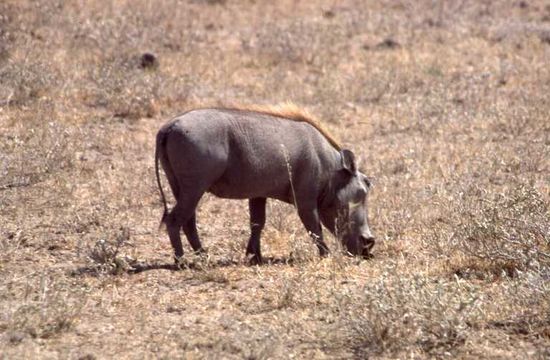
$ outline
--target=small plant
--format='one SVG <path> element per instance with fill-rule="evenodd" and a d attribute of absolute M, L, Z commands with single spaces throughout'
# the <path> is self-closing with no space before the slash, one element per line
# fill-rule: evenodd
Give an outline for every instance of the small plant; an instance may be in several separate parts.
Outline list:
<path fill-rule="evenodd" d="M 92 267 L 98 272 L 113 274 L 119 274 L 128 270 L 131 269 L 131 264 L 135 263 L 135 260 L 128 256 L 124 256 L 120 254 L 121 248 L 129 243 L 130 234 L 129 229 L 125 227 L 121 227 L 116 237 L 115 241 L 108 241 L 104 239 L 101 239 L 96 242 L 93 247 L 89 249 L 87 257 L 92 264 Z"/>

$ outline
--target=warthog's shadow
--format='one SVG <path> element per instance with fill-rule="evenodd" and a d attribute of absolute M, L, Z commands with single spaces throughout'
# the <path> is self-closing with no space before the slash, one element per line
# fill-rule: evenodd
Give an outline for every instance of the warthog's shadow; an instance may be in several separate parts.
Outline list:
<path fill-rule="evenodd" d="M 221 268 L 233 266 L 253 266 L 257 265 L 261 266 L 278 265 L 293 265 L 295 261 L 291 258 L 279 257 L 264 257 L 262 264 L 249 264 L 245 261 L 239 261 L 227 259 L 210 260 L 209 262 L 195 261 L 185 262 L 179 265 L 172 263 L 166 263 L 154 262 L 152 263 L 138 262 L 131 264 L 128 268 L 122 269 L 114 269 L 111 271 L 102 270 L 100 266 L 93 265 L 80 267 L 71 271 L 70 274 L 73 276 L 89 275 L 90 276 L 126 274 L 138 274 L 146 271 L 155 270 L 184 271 L 182 270 L 203 270 L 215 268 Z"/>
<path fill-rule="evenodd" d="M 220 268 L 239 265 L 240 263 L 237 261 L 225 259 L 219 259 L 221 260 L 211 261 L 207 263 L 195 262 L 188 262 L 177 265 L 174 263 L 161 263 L 141 264 L 137 264 L 133 265 L 131 269 L 128 269 L 127 273 L 132 274 L 136 274 L 147 271 L 154 270 L 168 270 L 173 271 L 188 270 L 202 270 L 212 268 Z"/>
<path fill-rule="evenodd" d="M 195 262 L 185 263 L 178 265 L 171 263 L 168 264 L 164 263 L 140 264 L 133 265 L 132 268 L 126 272 L 130 274 L 137 274 L 145 271 L 154 270 L 168 270 L 173 271 L 188 270 L 202 270 L 216 268 L 221 268 L 233 266 L 253 266 L 260 265 L 258 266 L 275 265 L 293 265 L 295 261 L 291 258 L 279 257 L 281 258 L 273 257 L 264 257 L 262 264 L 248 264 L 247 262 L 225 259 L 221 259 L 213 261 L 209 261 L 208 263 Z"/>

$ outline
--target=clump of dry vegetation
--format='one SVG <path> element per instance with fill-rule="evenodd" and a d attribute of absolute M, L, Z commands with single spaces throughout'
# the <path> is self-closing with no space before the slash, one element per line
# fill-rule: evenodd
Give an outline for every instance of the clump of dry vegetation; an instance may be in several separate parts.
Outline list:
<path fill-rule="evenodd" d="M 73 296 L 73 291 L 65 284 L 57 283 L 55 278 L 42 275 L 37 283 L 15 284 L 9 284 L 5 289 L 5 296 L 2 308 L 2 329 L 8 344 L 16 345 L 23 341 L 27 336 L 36 339 L 45 339 L 62 336 L 62 334 L 72 329 L 78 317 L 81 305 L 78 304 L 79 296 Z M 24 294 L 17 302 L 9 301 L 12 294 Z"/>
<path fill-rule="evenodd" d="M 549 275 L 550 263 L 550 209 L 540 193 L 531 187 L 520 185 L 505 193 L 490 194 L 491 198 L 487 198 L 488 194 L 481 189 L 477 189 L 470 195 L 465 195 L 460 199 L 461 209 L 458 214 L 459 225 L 450 241 L 455 243 L 456 248 L 464 253 L 472 262 L 474 269 L 489 271 L 496 275 L 503 273 L 507 276 L 516 276 L 518 271 L 526 271 L 543 272 Z"/>
<path fill-rule="evenodd" d="M 212 358 L 478 358 L 545 358 L 550 356 L 550 103 L 549 32 L 550 6 L 539 0 L 512 2 L 353 1 L 163 1 L 76 2 L 9 0 L 0 3 L 0 332 L 2 355 L 8 358 L 100 358 L 114 353 L 121 357 Z M 291 100 L 305 107 L 361 158 L 363 171 L 373 178 L 370 206 L 371 225 L 379 240 L 369 261 L 346 257 L 336 239 L 329 237 L 331 256 L 320 260 L 292 206 L 271 201 L 261 249 L 268 265 L 248 266 L 244 254 L 249 231 L 247 201 L 220 200 L 206 194 L 198 210 L 199 231 L 209 255 L 197 256 L 188 251 L 180 267 L 174 266 L 168 237 L 157 229 L 162 210 L 154 178 L 153 160 L 155 132 L 169 118 L 194 106 L 241 103 L 261 105 Z"/>

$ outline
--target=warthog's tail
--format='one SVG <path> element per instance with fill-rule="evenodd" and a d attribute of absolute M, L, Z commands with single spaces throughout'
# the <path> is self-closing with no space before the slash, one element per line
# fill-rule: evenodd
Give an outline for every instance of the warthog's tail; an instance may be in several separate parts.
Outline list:
<path fill-rule="evenodd" d="M 161 196 L 164 208 L 164 211 L 159 225 L 159 229 L 164 225 L 165 220 L 168 213 L 168 209 L 166 200 L 164 192 L 162 186 L 159 173 L 159 161 L 160 151 L 161 151 L 165 141 L 165 137 L 163 132 L 159 132 L 157 136 L 156 146 L 155 151 L 155 169 L 157 182 L 158 186 Z"/>

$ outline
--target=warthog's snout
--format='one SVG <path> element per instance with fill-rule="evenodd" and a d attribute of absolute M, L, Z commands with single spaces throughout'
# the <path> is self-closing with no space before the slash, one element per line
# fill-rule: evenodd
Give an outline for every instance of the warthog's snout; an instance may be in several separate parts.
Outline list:
<path fill-rule="evenodd" d="M 361 240 L 363 247 L 361 256 L 364 258 L 368 258 L 372 257 L 371 253 L 371 249 L 372 249 L 375 243 L 375 238 L 371 235 L 372 236 L 364 237 L 366 236 L 361 236 Z"/>

